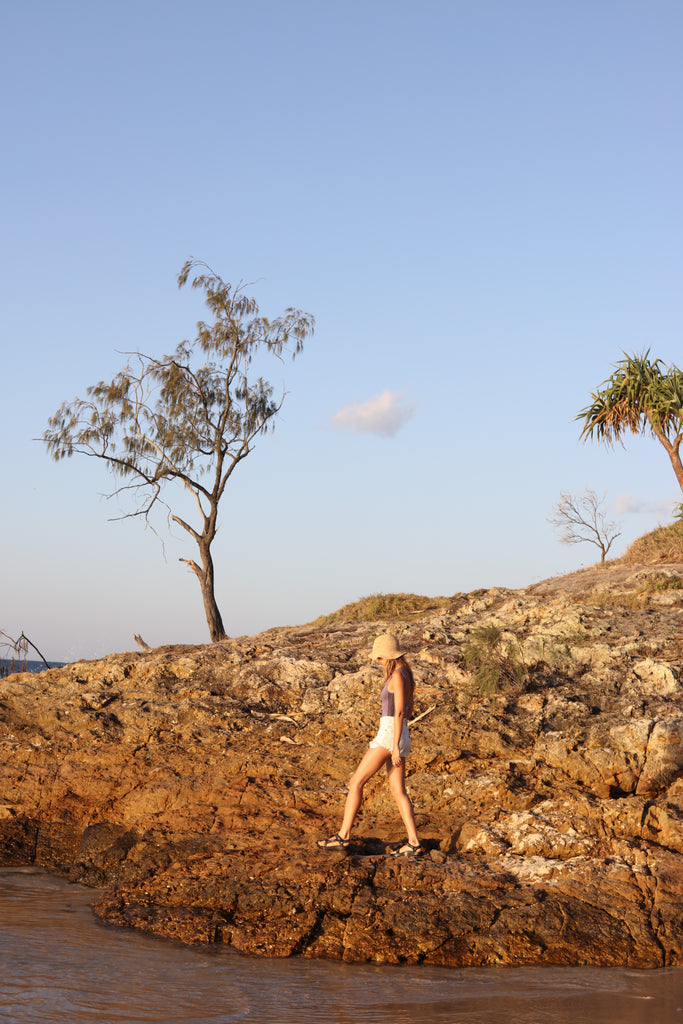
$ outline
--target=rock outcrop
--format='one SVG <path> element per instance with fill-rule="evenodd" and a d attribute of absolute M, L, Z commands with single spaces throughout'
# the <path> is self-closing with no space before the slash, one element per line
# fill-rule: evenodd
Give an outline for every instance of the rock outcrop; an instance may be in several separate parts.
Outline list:
<path fill-rule="evenodd" d="M 39 864 L 101 889 L 95 907 L 104 920 L 187 942 L 222 942 L 249 953 L 448 965 L 602 964 L 650 967 L 683 963 L 683 565 L 609 567 L 542 582 L 521 591 L 496 589 L 455 596 L 448 608 L 399 621 L 356 622 L 278 630 L 207 646 L 146 650 L 0 680 L 0 864 Z M 339 826 L 347 780 L 376 727 L 380 678 L 368 661 L 373 636 L 388 629 L 408 648 L 418 685 L 408 783 L 427 854 L 417 861 L 387 856 L 404 835 L 384 778 L 371 780 L 351 848 L 345 853 L 321 853 L 314 842 Z"/>

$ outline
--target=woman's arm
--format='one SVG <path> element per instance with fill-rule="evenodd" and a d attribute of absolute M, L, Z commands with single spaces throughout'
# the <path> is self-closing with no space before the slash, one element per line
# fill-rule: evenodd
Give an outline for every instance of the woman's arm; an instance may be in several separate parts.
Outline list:
<path fill-rule="evenodd" d="M 389 688 L 393 692 L 394 700 L 394 730 L 392 756 L 392 763 L 396 765 L 400 764 L 401 759 L 399 751 L 399 742 L 405 717 L 405 682 L 402 673 L 396 669 L 391 678 Z"/>

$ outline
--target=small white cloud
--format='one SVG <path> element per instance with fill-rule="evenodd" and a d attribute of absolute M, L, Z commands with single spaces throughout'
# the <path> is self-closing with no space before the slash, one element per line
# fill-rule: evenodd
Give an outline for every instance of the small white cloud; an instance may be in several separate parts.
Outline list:
<path fill-rule="evenodd" d="M 404 403 L 405 393 L 386 390 L 363 403 L 354 402 L 346 406 L 331 416 L 330 421 L 335 429 L 348 429 L 356 433 L 375 434 L 384 437 L 393 437 L 403 425 L 413 418 L 415 410 L 415 403 Z"/>
<path fill-rule="evenodd" d="M 614 505 L 615 511 L 618 515 L 633 514 L 640 514 L 643 510 L 643 501 L 628 494 L 621 494 L 615 501 Z"/>
<path fill-rule="evenodd" d="M 639 514 L 643 514 L 668 517 L 672 514 L 673 501 L 655 501 L 636 497 L 629 494 L 622 494 L 616 500 L 614 504 L 615 511 L 618 515 Z"/>

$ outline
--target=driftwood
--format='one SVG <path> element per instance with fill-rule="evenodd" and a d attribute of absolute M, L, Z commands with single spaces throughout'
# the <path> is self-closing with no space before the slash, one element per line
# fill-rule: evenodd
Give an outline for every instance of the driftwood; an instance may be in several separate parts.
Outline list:
<path fill-rule="evenodd" d="M 429 714 L 436 709 L 437 705 L 433 705 L 428 709 L 424 712 L 409 721 L 409 724 L 411 727 Z"/>
<path fill-rule="evenodd" d="M 280 713 L 273 713 L 261 712 L 251 709 L 250 710 L 250 714 L 254 717 L 258 719 L 268 718 L 291 723 L 298 726 L 298 724 L 295 719 L 287 715 Z"/>

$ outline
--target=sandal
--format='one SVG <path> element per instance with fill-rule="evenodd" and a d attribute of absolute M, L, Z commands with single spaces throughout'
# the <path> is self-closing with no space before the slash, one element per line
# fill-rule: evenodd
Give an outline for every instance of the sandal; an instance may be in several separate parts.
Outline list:
<path fill-rule="evenodd" d="M 417 844 L 413 844 L 407 841 L 390 855 L 394 857 L 407 857 L 416 858 L 424 854 L 424 849 L 419 842 Z"/>
<path fill-rule="evenodd" d="M 334 850 L 342 850 L 347 848 L 350 844 L 350 839 L 343 839 L 338 833 L 327 839 L 322 839 L 317 841 L 317 847 L 321 849 Z"/>

